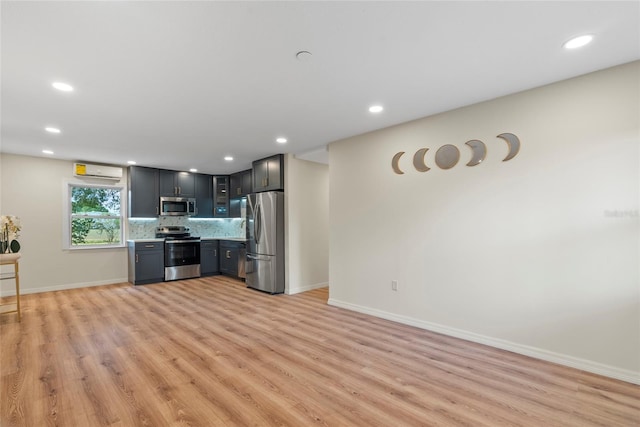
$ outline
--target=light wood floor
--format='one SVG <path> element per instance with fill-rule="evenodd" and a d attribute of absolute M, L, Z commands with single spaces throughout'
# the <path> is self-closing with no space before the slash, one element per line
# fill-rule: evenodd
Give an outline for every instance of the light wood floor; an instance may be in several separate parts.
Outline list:
<path fill-rule="evenodd" d="M 244 283 L 223 277 L 216 277 L 133 287 L 125 284 L 28 295 L 23 296 L 23 321 L 18 324 L 13 314 L 1 315 L 0 426 L 43 426 L 359 426 L 635 426 L 640 425 L 640 387 L 329 306 L 326 288 L 293 296 L 264 294 L 245 288 Z"/>

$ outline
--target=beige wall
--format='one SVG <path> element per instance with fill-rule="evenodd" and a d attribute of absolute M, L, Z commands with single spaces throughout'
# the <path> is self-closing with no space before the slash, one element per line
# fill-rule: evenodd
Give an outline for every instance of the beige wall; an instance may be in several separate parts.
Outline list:
<path fill-rule="evenodd" d="M 4 215 L 15 215 L 20 218 L 22 226 L 20 241 L 21 246 L 20 275 L 22 293 L 29 293 L 122 282 L 127 282 L 127 248 L 80 250 L 64 250 L 62 240 L 63 206 L 64 197 L 63 192 L 65 180 L 73 180 L 73 162 L 6 154 L 1 154 L 0 159 L 0 212 Z M 14 281 L 2 281 L 0 290 L 3 295 L 10 295 L 15 293 Z M 126 172 L 119 184 L 126 186 Z"/>
<path fill-rule="evenodd" d="M 329 176 L 328 165 L 297 159 L 291 155 L 286 155 L 286 165 L 285 183 L 286 193 L 285 201 L 286 207 L 286 221 L 287 225 L 285 250 L 287 259 L 286 263 L 287 273 L 285 293 L 291 294 L 326 286 L 328 282 L 328 274 L 329 232 L 328 228 L 329 210 Z"/>
<path fill-rule="evenodd" d="M 330 144 L 330 304 L 368 313 L 635 382 L 640 382 L 639 175 L 639 85 L 640 63 L 637 62 Z M 459 165 L 444 171 L 434 165 L 434 153 L 443 144 L 453 144 L 462 152 Z M 466 167 L 472 152 L 463 144 L 472 138 L 484 141 L 488 149 L 486 161 L 475 167 Z M 511 131 L 523 141 L 520 153 L 512 161 L 503 162 L 508 146 L 495 135 Z M 410 163 L 414 152 L 428 146 L 426 163 L 433 168 L 426 173 L 417 172 Z M 405 175 L 393 174 L 390 159 L 398 151 L 406 152 L 400 163 Z M 398 291 L 391 291 L 391 280 L 398 280 Z"/>

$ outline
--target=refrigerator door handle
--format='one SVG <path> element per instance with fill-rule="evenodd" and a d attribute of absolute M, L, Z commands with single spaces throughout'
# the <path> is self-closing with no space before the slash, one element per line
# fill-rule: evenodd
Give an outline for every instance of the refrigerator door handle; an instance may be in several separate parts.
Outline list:
<path fill-rule="evenodd" d="M 254 223 L 254 239 L 257 245 L 260 243 L 260 236 L 262 227 L 261 222 L 261 204 L 256 204 Z"/>

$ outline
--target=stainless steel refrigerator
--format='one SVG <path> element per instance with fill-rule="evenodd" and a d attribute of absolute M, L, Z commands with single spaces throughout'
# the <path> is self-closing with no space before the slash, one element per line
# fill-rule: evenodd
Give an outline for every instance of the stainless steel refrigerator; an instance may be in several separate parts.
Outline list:
<path fill-rule="evenodd" d="M 248 287 L 275 294 L 284 292 L 285 285 L 284 270 L 284 192 L 263 192 L 248 195 L 246 207 L 246 275 L 245 280 Z"/>

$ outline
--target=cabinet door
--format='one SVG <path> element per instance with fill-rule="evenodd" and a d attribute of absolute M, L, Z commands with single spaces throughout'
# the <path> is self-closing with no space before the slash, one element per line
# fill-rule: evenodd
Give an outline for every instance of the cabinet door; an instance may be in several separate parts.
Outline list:
<path fill-rule="evenodd" d="M 242 172 L 238 172 L 231 175 L 230 176 L 230 198 L 233 198 L 241 196 L 243 188 L 242 187 Z"/>
<path fill-rule="evenodd" d="M 230 199 L 229 204 L 229 218 L 243 218 L 243 209 L 246 213 L 246 197 L 240 197 L 238 198 L 234 198 Z"/>
<path fill-rule="evenodd" d="M 220 246 L 219 261 L 219 268 L 220 272 L 225 274 L 229 274 L 231 269 L 231 257 L 229 252 L 229 249 L 222 246 Z"/>
<path fill-rule="evenodd" d="M 213 176 L 201 174 L 195 174 L 195 194 L 197 211 L 196 218 L 213 218 L 213 197 L 212 193 L 213 181 Z"/>
<path fill-rule="evenodd" d="M 129 243 L 129 281 L 136 285 L 143 284 L 161 282 L 164 280 L 164 246 L 163 242 L 153 242 L 146 243 L 140 242 L 135 244 Z"/>
<path fill-rule="evenodd" d="M 187 172 L 176 172 L 176 186 L 178 190 L 178 196 L 183 197 L 195 197 L 195 174 Z"/>
<path fill-rule="evenodd" d="M 135 278 L 136 283 L 152 281 L 164 281 L 164 251 L 136 251 L 137 258 L 137 262 Z"/>
<path fill-rule="evenodd" d="M 220 272 L 236 277 L 237 277 L 238 273 L 238 255 L 239 251 L 237 247 L 230 246 L 226 246 L 222 244 L 220 246 Z"/>
<path fill-rule="evenodd" d="M 161 197 L 170 197 L 177 196 L 178 192 L 175 175 L 176 173 L 175 171 L 165 170 L 159 170 L 159 191 Z"/>
<path fill-rule="evenodd" d="M 284 190 L 284 156 L 280 154 L 253 162 L 253 192 Z"/>
<path fill-rule="evenodd" d="M 267 185 L 268 175 L 268 162 L 264 159 L 253 162 L 252 175 L 252 183 L 253 191 L 257 192 L 264 191 Z"/>
<path fill-rule="evenodd" d="M 230 193 L 229 195 L 230 199 L 245 196 L 252 192 L 251 185 L 252 187 L 252 169 L 247 170 L 230 175 Z"/>
<path fill-rule="evenodd" d="M 170 197 L 174 196 L 185 197 L 195 197 L 195 179 L 194 174 L 187 172 L 181 172 L 169 170 L 160 170 L 159 175 L 159 187 L 160 195 L 164 197 Z"/>
<path fill-rule="evenodd" d="M 229 176 L 213 176 L 213 187 L 214 195 L 213 199 L 214 217 L 223 218 L 227 218 L 229 214 L 229 203 L 228 190 Z"/>
<path fill-rule="evenodd" d="M 219 257 L 218 259 L 219 244 L 218 240 L 202 240 L 201 243 L 201 275 L 211 275 L 219 273 Z"/>
<path fill-rule="evenodd" d="M 135 166 L 130 166 L 128 172 L 128 182 L 129 198 L 128 203 L 129 217 L 157 217 L 159 213 L 158 169 Z"/>
<path fill-rule="evenodd" d="M 267 186 L 266 191 L 270 191 L 281 190 L 284 188 L 283 173 L 284 168 L 283 165 L 283 160 L 281 155 L 277 155 L 267 160 L 267 169 L 268 173 L 267 178 Z"/>
<path fill-rule="evenodd" d="M 243 195 L 247 195 L 253 192 L 252 187 L 252 170 L 250 169 L 243 172 L 242 173 L 242 187 Z"/>

